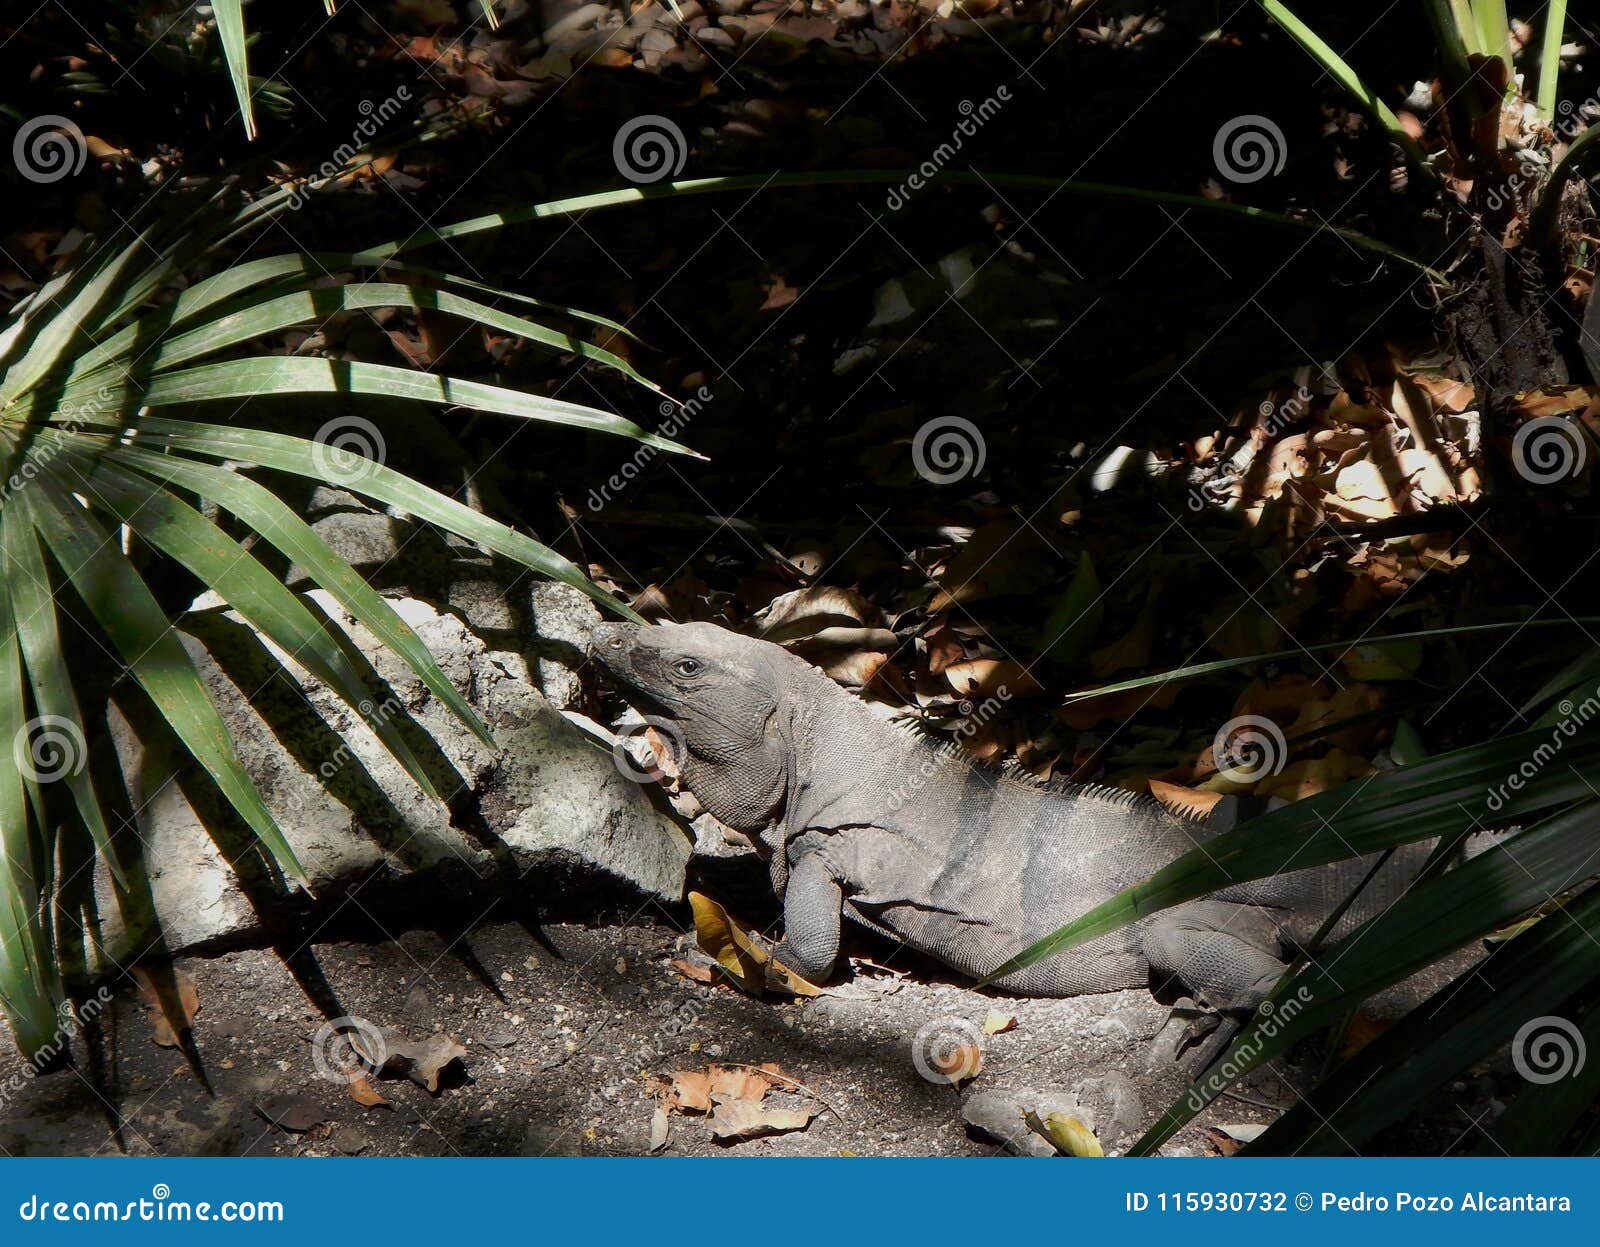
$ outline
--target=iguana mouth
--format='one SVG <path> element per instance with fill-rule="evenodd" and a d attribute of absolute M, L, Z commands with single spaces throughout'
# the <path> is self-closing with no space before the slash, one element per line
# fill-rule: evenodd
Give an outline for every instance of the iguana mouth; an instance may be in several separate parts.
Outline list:
<path fill-rule="evenodd" d="M 589 653 L 618 691 L 630 702 L 654 710 L 669 711 L 667 707 L 651 688 L 642 682 L 632 668 L 631 656 L 643 629 L 641 625 L 629 623 L 603 623 L 592 626 L 588 646 Z"/>

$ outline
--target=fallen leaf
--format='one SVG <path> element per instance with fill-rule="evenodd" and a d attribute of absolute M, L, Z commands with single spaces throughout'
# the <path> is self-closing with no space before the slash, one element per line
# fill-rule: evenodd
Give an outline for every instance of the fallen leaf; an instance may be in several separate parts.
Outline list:
<path fill-rule="evenodd" d="M 1356 680 L 1404 680 L 1414 678 L 1421 667 L 1423 654 L 1421 640 L 1412 640 L 1375 645 L 1357 645 L 1343 654 L 1340 660 L 1346 671 Z"/>
<path fill-rule="evenodd" d="M 652 1113 L 650 1131 L 649 1151 L 653 1153 L 662 1150 L 667 1145 L 670 1130 L 668 1114 L 666 1108 L 658 1106 Z"/>
<path fill-rule="evenodd" d="M 716 971 L 711 967 L 693 963 L 683 959 L 674 959 L 669 964 L 684 977 L 698 983 L 712 983 L 716 977 Z"/>
<path fill-rule="evenodd" d="M 701 893 L 691 891 L 689 898 L 694 917 L 697 942 L 700 948 L 714 959 L 735 984 L 750 994 L 759 996 L 771 980 L 768 975 L 769 967 L 776 980 L 775 985 L 796 995 L 808 996 L 819 995 L 822 989 L 804 979 L 776 960 L 752 939 L 747 929 L 734 920 L 720 904 Z"/>
<path fill-rule="evenodd" d="M 1075 1115 L 1059 1112 L 1049 1113 L 1042 1119 L 1030 1109 L 1023 1116 L 1029 1127 L 1053 1144 L 1061 1154 L 1077 1157 L 1104 1157 L 1104 1151 L 1093 1131 Z"/>
<path fill-rule="evenodd" d="M 1369 774 L 1372 768 L 1366 760 L 1335 748 L 1322 758 L 1298 762 L 1285 767 L 1281 773 L 1265 778 L 1255 785 L 1254 791 L 1257 796 L 1278 796 L 1290 801 L 1296 801 L 1334 788 L 1349 779 Z"/>
<path fill-rule="evenodd" d="M 734 1100 L 751 1100 L 759 1102 L 773 1086 L 772 1082 L 764 1076 L 762 1070 L 743 1067 L 731 1067 L 713 1066 L 709 1069 L 710 1094 L 714 1104 Z"/>
<path fill-rule="evenodd" d="M 1054 580 L 1059 556 L 1031 526 L 1017 521 L 993 521 L 978 528 L 938 576 L 938 588 L 928 608 L 934 615 L 956 604 L 966 604 L 998 596 L 1030 596 L 1043 590 Z"/>
<path fill-rule="evenodd" d="M 669 1075 L 667 1108 L 671 1111 L 700 1114 L 709 1113 L 712 1109 L 710 1074 L 706 1071 L 676 1071 Z"/>
<path fill-rule="evenodd" d="M 978 658 L 952 664 L 944 669 L 943 674 L 951 689 L 962 697 L 999 695 L 1003 693 L 1009 696 L 1033 696 L 1042 692 L 1042 686 L 1020 663 L 1010 659 Z"/>
<path fill-rule="evenodd" d="M 352 1100 L 364 1107 L 388 1106 L 389 1102 L 373 1086 L 364 1074 L 350 1079 L 347 1085 L 348 1094 Z"/>
<path fill-rule="evenodd" d="M 992 1009 L 987 1012 L 983 1026 L 983 1030 L 986 1035 L 995 1035 L 1008 1032 L 1016 1028 L 1018 1021 L 1015 1015 Z"/>
<path fill-rule="evenodd" d="M 882 618 L 880 610 L 858 592 L 847 588 L 820 585 L 793 591 L 776 598 L 757 616 L 761 638 L 778 643 L 809 637 L 828 628 L 863 628 L 880 626 Z"/>
<path fill-rule="evenodd" d="M 765 952 L 754 945 L 744 930 L 732 919 L 721 905 L 701 893 L 691 892 L 689 896 L 694 919 L 697 942 L 702 951 L 710 955 L 739 987 L 754 995 L 760 995 L 765 983 L 764 966 L 770 958 Z"/>
<path fill-rule="evenodd" d="M 181 1035 L 192 1030 L 193 1022 L 201 1008 L 196 985 L 187 974 L 169 967 L 151 969 L 136 966 L 133 971 L 142 1002 L 152 1022 L 154 1043 L 164 1047 L 179 1047 Z"/>
<path fill-rule="evenodd" d="M 460 1069 L 468 1051 L 454 1038 L 442 1033 L 434 1033 L 414 1042 L 394 1028 L 382 1027 L 377 1045 L 382 1051 L 372 1052 L 367 1051 L 366 1037 L 358 1033 L 352 1034 L 350 1043 L 379 1073 L 406 1077 L 433 1094 L 438 1094 L 442 1076 L 453 1067 Z"/>
<path fill-rule="evenodd" d="M 1244 1146 L 1258 1138 L 1267 1128 L 1264 1124 L 1242 1123 L 1240 1124 L 1227 1124 L 1207 1128 L 1205 1132 L 1208 1139 L 1223 1157 L 1236 1155 Z"/>
<path fill-rule="evenodd" d="M 326 1115 L 315 1101 L 304 1095 L 282 1095 L 269 1098 L 254 1105 L 255 1111 L 271 1124 L 283 1130 L 294 1133 L 304 1133 L 327 1120 Z"/>
<path fill-rule="evenodd" d="M 1359 1009 L 1353 1016 L 1346 1030 L 1340 1054 L 1340 1061 L 1347 1061 L 1363 1048 L 1381 1035 L 1394 1024 L 1394 1020 L 1374 1017 Z"/>
<path fill-rule="evenodd" d="M 805 1129 L 820 1110 L 809 1106 L 796 1110 L 766 1109 L 760 1103 L 748 1100 L 731 1100 L 726 1103 L 717 1105 L 711 1118 L 713 1138 L 722 1142 L 734 1142 Z"/>

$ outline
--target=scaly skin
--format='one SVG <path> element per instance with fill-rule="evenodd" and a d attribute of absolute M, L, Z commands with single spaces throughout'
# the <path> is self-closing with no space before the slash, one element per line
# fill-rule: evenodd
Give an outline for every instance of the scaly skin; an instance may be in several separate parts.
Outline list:
<path fill-rule="evenodd" d="M 1150 799 L 1090 784 L 1044 788 L 985 769 L 882 721 L 833 681 L 780 647 L 705 623 L 597 626 L 590 651 L 641 710 L 663 722 L 683 747 L 678 760 L 684 784 L 722 823 L 756 835 L 769 855 L 774 888 L 783 900 L 786 934 L 779 958 L 814 982 L 829 978 L 839 951 L 841 914 L 901 941 L 972 977 L 984 977 L 1024 948 L 1217 834 L 1204 821 L 1181 817 Z M 1164 912 L 998 980 L 995 985 L 1020 994 L 1066 996 L 1175 980 L 1211 1007 L 1238 1012 L 1254 1007 L 1284 971 L 1284 944 L 1309 937 L 1367 874 L 1373 860 L 1361 858 L 1242 885 Z M 1396 852 L 1338 924 L 1339 934 L 1391 904 L 1427 855 L 1427 845 Z"/>

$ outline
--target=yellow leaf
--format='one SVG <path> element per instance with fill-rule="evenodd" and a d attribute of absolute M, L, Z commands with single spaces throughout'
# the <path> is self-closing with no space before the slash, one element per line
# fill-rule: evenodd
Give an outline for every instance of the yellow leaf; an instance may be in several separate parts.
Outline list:
<path fill-rule="evenodd" d="M 701 893 L 691 892 L 689 896 L 694 918 L 697 941 L 701 949 L 716 960 L 731 980 L 742 989 L 753 995 L 760 995 L 766 983 L 769 969 L 781 987 L 795 995 L 812 996 L 821 994 L 821 990 L 770 956 L 721 905 Z"/>
<path fill-rule="evenodd" d="M 994 1035 L 1007 1032 L 1017 1027 L 1017 1019 L 1015 1015 L 1004 1013 L 998 1010 L 990 1009 L 987 1014 L 983 1026 L 984 1033 L 988 1035 Z"/>
<path fill-rule="evenodd" d="M 1078 1157 L 1104 1157 L 1104 1151 L 1093 1131 L 1078 1118 L 1068 1114 L 1056 1112 L 1047 1114 L 1043 1120 L 1043 1133 L 1063 1154 Z"/>

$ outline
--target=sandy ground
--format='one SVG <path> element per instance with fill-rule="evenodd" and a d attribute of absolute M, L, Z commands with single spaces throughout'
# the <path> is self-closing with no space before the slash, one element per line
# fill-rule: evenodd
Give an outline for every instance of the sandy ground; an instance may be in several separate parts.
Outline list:
<path fill-rule="evenodd" d="M 1146 1068 L 1166 1010 L 1142 990 L 1063 1000 L 1017 1000 L 981 994 L 936 979 L 937 970 L 917 963 L 900 976 L 865 966 L 827 995 L 806 1000 L 757 1000 L 725 985 L 695 982 L 672 964 L 693 951 L 666 915 L 654 924 L 595 926 L 488 923 L 458 936 L 413 931 L 392 942 L 328 942 L 291 957 L 258 948 L 178 961 L 199 997 L 190 1052 L 155 1042 L 155 1020 L 132 981 L 124 982 L 92 1031 L 76 1037 L 74 1065 L 30 1080 L 13 1054 L 0 1064 L 0 1151 L 11 1154 L 617 1155 L 649 1152 L 662 1073 L 772 1062 L 805 1091 L 769 1094 L 766 1107 L 818 1109 L 806 1129 L 733 1143 L 716 1143 L 704 1117 L 671 1114 L 664 1154 L 983 1155 L 1003 1150 L 963 1122 L 963 1104 L 981 1093 L 1013 1090 L 1038 1103 L 1067 1094 L 1084 1104 L 1107 1150 L 1125 1147 L 1185 1084 L 1180 1070 L 1164 1061 Z M 368 1107 L 354 1099 L 348 1082 L 318 1070 L 318 1036 L 328 1018 L 353 1016 L 407 1041 L 453 1036 L 465 1052 L 444 1074 L 436 1095 L 402 1075 L 370 1080 L 386 1103 Z M 984 1039 L 983 1070 L 961 1090 L 923 1078 L 912 1059 L 919 1031 L 965 1023 L 981 1027 L 991 1009 L 1016 1016 L 1016 1028 Z M 1314 1075 L 1321 1054 L 1310 1051 L 1245 1083 L 1206 1119 L 1210 1124 L 1263 1122 Z M 1443 1097 L 1431 1125 L 1394 1150 L 1468 1146 L 1474 1088 L 1459 1085 Z M 1199 1126 L 1191 1126 L 1166 1150 L 1213 1154 Z"/>

